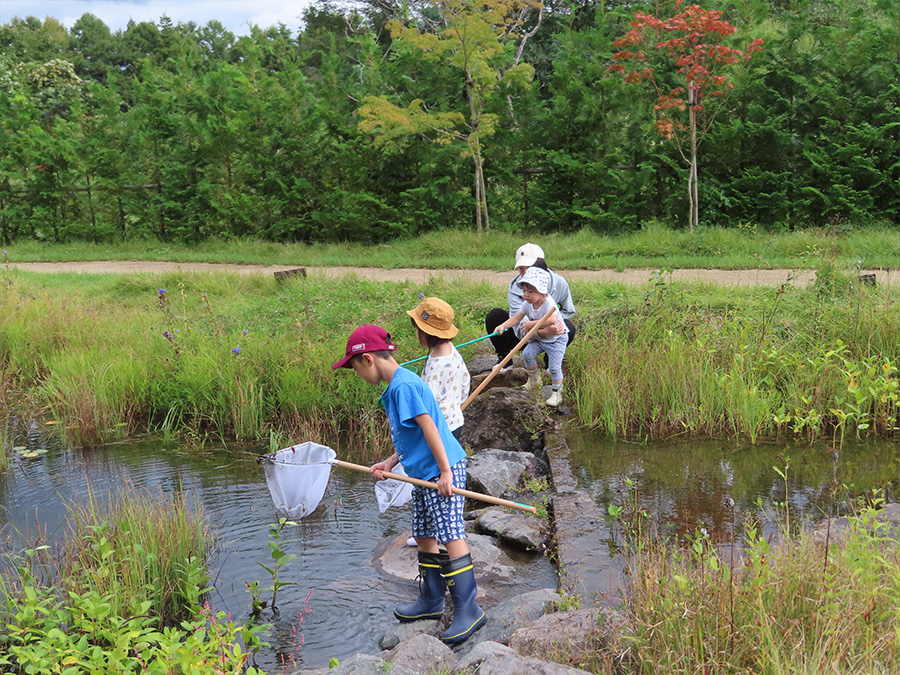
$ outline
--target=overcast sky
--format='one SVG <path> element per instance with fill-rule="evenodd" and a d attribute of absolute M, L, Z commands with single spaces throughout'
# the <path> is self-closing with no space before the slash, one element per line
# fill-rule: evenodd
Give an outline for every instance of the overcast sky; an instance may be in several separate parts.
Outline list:
<path fill-rule="evenodd" d="M 158 22 L 160 17 L 166 13 L 174 23 L 193 21 L 200 27 L 213 19 L 219 20 L 225 28 L 238 35 L 247 35 L 251 24 L 267 28 L 283 22 L 295 35 L 300 26 L 300 16 L 307 5 L 312 4 L 313 0 L 0 0 L 0 24 L 9 22 L 14 17 L 34 16 L 42 20 L 48 16 L 55 18 L 69 28 L 84 13 L 94 14 L 106 24 L 112 32 L 126 28 L 129 20 Z"/>

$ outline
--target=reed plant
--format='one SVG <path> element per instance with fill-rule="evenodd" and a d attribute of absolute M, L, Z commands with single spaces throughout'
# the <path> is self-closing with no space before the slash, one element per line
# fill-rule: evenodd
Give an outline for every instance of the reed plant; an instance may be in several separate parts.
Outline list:
<path fill-rule="evenodd" d="M 211 532 L 199 506 L 189 504 L 184 493 L 155 497 L 143 490 L 123 488 L 119 493 L 109 493 L 106 504 L 99 503 L 95 495 L 90 494 L 85 501 L 68 506 L 70 529 L 60 562 L 59 583 L 70 593 L 81 595 L 91 590 L 111 598 L 111 610 L 115 616 L 129 616 L 130 609 L 147 600 L 160 628 L 186 617 L 187 609 L 198 605 L 203 589 L 198 590 L 198 579 L 205 575 L 205 562 L 213 542 Z"/>
<path fill-rule="evenodd" d="M 900 344 L 890 337 L 899 331 L 895 290 L 845 284 L 813 288 L 737 289 L 720 290 L 663 281 L 638 298 L 633 291 L 620 290 L 613 299 L 597 298 L 598 306 L 579 313 L 583 333 L 566 354 L 579 421 L 613 435 L 667 437 L 684 434 L 740 437 L 754 442 L 761 438 L 785 435 L 813 438 L 829 435 L 876 433 L 891 436 L 897 427 Z M 576 293 L 597 296 L 587 285 L 576 285 Z"/>
<path fill-rule="evenodd" d="M 90 445 L 154 429 L 184 441 L 202 443 L 207 437 L 253 441 L 278 436 L 341 443 L 355 436 L 354 446 L 379 457 L 390 446 L 387 425 L 378 408 L 379 390 L 329 368 L 343 353 L 347 335 L 362 322 L 385 326 L 399 346 L 398 361 L 423 356 L 405 311 L 417 305 L 420 294 L 442 297 L 455 308 L 460 342 L 484 335 L 483 317 L 491 307 L 506 305 L 502 291 L 482 281 L 372 282 L 351 274 L 337 280 L 314 275 L 280 284 L 270 277 L 223 274 L 106 275 L 86 277 L 24 274 L 0 291 L 0 375 L 61 422 L 70 443 Z M 673 282 L 663 267 L 642 287 L 572 282 L 578 334 L 566 357 L 566 399 L 583 425 L 603 429 L 610 435 L 665 438 L 680 435 L 733 436 L 753 441 L 778 435 L 814 438 L 829 434 L 893 434 L 897 412 L 900 315 L 892 310 L 897 293 L 889 287 L 852 286 L 853 273 L 832 263 L 821 265 L 812 288 L 730 288 Z M 490 347 L 478 342 L 464 356 Z"/>
<path fill-rule="evenodd" d="M 796 538 L 783 537 L 777 548 L 750 526 L 742 551 L 712 546 L 702 530 L 682 542 L 658 538 L 629 546 L 631 571 L 627 602 L 624 608 L 629 620 L 620 638 L 629 646 L 625 660 L 606 672 L 647 673 L 827 673 L 891 673 L 900 671 L 900 642 L 896 639 L 900 612 L 900 545 L 877 520 L 876 511 L 870 507 L 851 517 L 839 544 L 805 534 Z"/>

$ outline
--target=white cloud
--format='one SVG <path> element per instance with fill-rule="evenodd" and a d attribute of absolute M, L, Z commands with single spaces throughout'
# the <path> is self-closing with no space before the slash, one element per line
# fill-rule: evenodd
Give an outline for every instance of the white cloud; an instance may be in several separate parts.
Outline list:
<path fill-rule="evenodd" d="M 103 21 L 113 32 L 126 29 L 129 20 L 157 22 L 164 13 L 175 23 L 192 21 L 200 27 L 211 20 L 218 20 L 229 30 L 238 35 L 249 34 L 249 24 L 265 28 L 284 23 L 295 35 L 300 27 L 300 18 L 305 7 L 312 4 L 313 0 L 0 0 L 0 23 L 7 23 L 14 17 L 34 16 L 42 20 L 49 16 L 55 18 L 69 28 L 85 13 L 93 14 Z"/>

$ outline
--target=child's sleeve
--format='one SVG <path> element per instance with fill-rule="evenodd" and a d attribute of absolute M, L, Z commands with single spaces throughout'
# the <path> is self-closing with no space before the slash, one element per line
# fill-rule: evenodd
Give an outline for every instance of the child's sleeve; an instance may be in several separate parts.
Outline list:
<path fill-rule="evenodd" d="M 398 421 L 405 427 L 414 427 L 418 425 L 415 419 L 418 415 L 429 413 L 424 403 L 420 390 L 411 383 L 403 383 L 396 389 L 394 401 Z M 423 388 L 430 394 L 427 385 Z"/>

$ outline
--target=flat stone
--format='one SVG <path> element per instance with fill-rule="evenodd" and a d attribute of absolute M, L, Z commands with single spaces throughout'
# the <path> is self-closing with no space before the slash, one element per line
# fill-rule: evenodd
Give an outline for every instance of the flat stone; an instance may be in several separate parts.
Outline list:
<path fill-rule="evenodd" d="M 341 661 L 339 665 L 329 669 L 300 670 L 292 671 L 286 675 L 383 675 L 388 671 L 393 675 L 420 675 L 420 673 L 403 666 L 391 664 L 379 657 L 359 653 Z"/>
<path fill-rule="evenodd" d="M 525 453 L 490 448 L 479 451 L 469 458 L 467 465 L 467 488 L 473 491 L 512 500 L 524 484 L 525 477 L 537 476 L 539 469 L 539 463 L 536 457 L 530 453 Z"/>
<path fill-rule="evenodd" d="M 608 608 L 591 607 L 544 614 L 529 625 L 517 629 L 509 639 L 509 646 L 522 655 L 538 658 L 551 658 L 555 655 L 576 662 L 581 662 L 589 659 L 591 653 L 610 648 L 624 623 L 622 616 L 619 612 Z"/>
<path fill-rule="evenodd" d="M 545 520 L 533 515 L 520 512 L 511 512 L 499 507 L 492 507 L 482 511 L 475 522 L 480 530 L 498 538 L 504 542 L 529 551 L 545 551 L 550 537 Z"/>
<path fill-rule="evenodd" d="M 474 639 L 480 642 L 489 640 L 506 644 L 510 637 L 517 629 L 529 625 L 540 617 L 549 612 L 564 598 L 554 589 L 539 589 L 534 591 L 527 592 L 501 602 L 487 611 L 487 619 L 484 626 L 475 634 Z"/>

